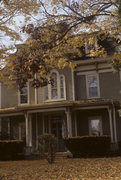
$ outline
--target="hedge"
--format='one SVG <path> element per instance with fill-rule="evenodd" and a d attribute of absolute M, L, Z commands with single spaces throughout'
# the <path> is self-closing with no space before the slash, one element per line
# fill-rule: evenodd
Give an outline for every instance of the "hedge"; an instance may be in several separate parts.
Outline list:
<path fill-rule="evenodd" d="M 102 135 L 104 136 L 80 136 L 76 137 L 68 138 L 64 140 L 65 142 L 66 147 L 73 155 L 73 157 L 87 157 L 91 156 L 92 157 L 103 156 L 107 155 L 110 149 L 111 140 L 110 136 L 106 135 Z"/>
<path fill-rule="evenodd" d="M 0 160 L 12 160 L 23 159 L 24 157 L 24 141 L 20 140 L 0 140 Z"/>

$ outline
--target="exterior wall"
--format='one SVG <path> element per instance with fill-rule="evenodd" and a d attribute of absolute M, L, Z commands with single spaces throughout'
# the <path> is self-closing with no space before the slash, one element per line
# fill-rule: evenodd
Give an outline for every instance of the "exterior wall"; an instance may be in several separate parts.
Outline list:
<path fill-rule="evenodd" d="M 18 91 L 17 86 L 10 88 L 6 86 L 8 85 L 2 84 L 1 91 L 1 100 L 2 108 L 13 107 L 18 105 Z"/>
<path fill-rule="evenodd" d="M 99 73 L 99 84 L 100 94 L 100 98 L 111 99 L 120 100 L 121 102 L 121 95 L 120 90 L 121 92 L 121 86 L 120 77 L 119 73 L 107 72 L 103 72 L 105 73 Z M 75 78 L 75 88 L 76 100 L 87 99 L 87 95 L 86 82 L 86 75 L 76 75 Z"/>
<path fill-rule="evenodd" d="M 42 87 L 38 88 L 38 103 L 41 103 L 45 101 L 45 87 L 40 88 Z"/>
<path fill-rule="evenodd" d="M 75 76 L 75 96 L 76 100 L 87 99 L 86 88 L 86 79 L 85 75 L 80 75 L 82 76 Z"/>
<path fill-rule="evenodd" d="M 120 94 L 121 89 L 121 85 L 119 73 L 113 73 L 109 72 L 107 73 L 102 73 L 99 75 L 99 79 L 100 89 L 101 98 L 106 98 L 120 100 L 121 102 L 121 92 Z"/>
<path fill-rule="evenodd" d="M 31 86 L 33 85 L 31 84 L 33 83 L 29 82 L 29 100 L 30 104 L 35 104 L 35 88 Z"/>
<path fill-rule="evenodd" d="M 77 111 L 77 135 L 82 136 L 88 136 L 89 134 L 89 120 L 88 118 L 92 117 L 97 116 L 101 117 L 102 125 L 102 131 L 103 135 L 110 135 L 110 127 L 108 113 L 107 109 L 102 109 L 104 110 L 99 109 L 101 110 L 84 110 L 80 111 L 82 110 Z"/>

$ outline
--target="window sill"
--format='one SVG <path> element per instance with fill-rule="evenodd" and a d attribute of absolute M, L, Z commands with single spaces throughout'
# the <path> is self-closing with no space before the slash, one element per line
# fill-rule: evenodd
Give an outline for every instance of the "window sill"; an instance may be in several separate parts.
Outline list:
<path fill-rule="evenodd" d="M 19 102 L 18 106 L 29 105 L 31 103 L 26 103 L 20 104 Z"/>
<path fill-rule="evenodd" d="M 43 101 L 45 102 L 49 102 L 58 101 L 62 101 L 67 99 L 65 98 L 61 99 L 51 99 Z"/>
<path fill-rule="evenodd" d="M 101 97 L 99 96 L 95 97 L 87 97 L 87 99 L 99 99 Z"/>

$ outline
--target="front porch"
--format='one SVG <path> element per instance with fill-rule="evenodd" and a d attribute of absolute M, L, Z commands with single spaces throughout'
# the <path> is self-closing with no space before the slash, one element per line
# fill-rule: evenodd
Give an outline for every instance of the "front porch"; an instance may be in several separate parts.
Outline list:
<path fill-rule="evenodd" d="M 23 139 L 26 143 L 26 156 L 38 150 L 38 136 L 42 134 L 47 133 L 53 134 L 57 137 L 58 141 L 58 151 L 64 151 L 66 150 L 64 145 L 63 138 L 75 136 L 101 135 L 111 135 L 112 148 L 115 144 L 115 149 L 118 142 L 121 138 L 121 134 L 118 129 L 119 123 L 121 126 L 119 119 L 117 111 L 117 102 L 113 102 L 113 106 L 111 101 L 100 101 L 100 103 L 97 101 L 79 102 L 81 101 L 65 102 L 57 102 L 53 104 L 49 103 L 41 105 L 37 105 L 20 107 L 13 109 L 2 109 L 0 113 L 0 134 L 7 133 L 12 139 Z M 92 130 L 96 127 L 91 128 L 91 123 L 90 125 L 91 120 L 97 123 L 97 128 L 95 132 Z M 91 134 L 93 133 L 99 133 L 97 134 Z"/>

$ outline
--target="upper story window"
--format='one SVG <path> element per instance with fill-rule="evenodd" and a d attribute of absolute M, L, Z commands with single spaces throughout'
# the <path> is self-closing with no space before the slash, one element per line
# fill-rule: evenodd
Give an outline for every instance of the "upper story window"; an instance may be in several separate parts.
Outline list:
<path fill-rule="evenodd" d="M 51 77 L 53 81 L 53 83 L 51 85 L 51 99 L 58 99 L 58 91 L 57 80 L 58 76 L 57 78 L 57 73 L 53 72 L 51 76 Z"/>
<path fill-rule="evenodd" d="M 65 83 L 65 79 L 64 75 L 62 75 L 57 72 L 52 72 L 51 75 L 51 77 L 53 81 L 51 85 L 49 83 L 49 85 L 45 87 L 45 100 L 61 100 L 66 99 Z"/>
<path fill-rule="evenodd" d="M 25 84 L 23 88 L 21 88 L 21 90 L 19 92 L 19 104 L 28 104 L 28 84 L 26 84 L 26 86 Z"/>
<path fill-rule="evenodd" d="M 86 78 L 87 92 L 87 97 L 90 98 L 99 98 L 100 97 L 99 88 L 99 79 L 97 74 L 95 75 L 87 75 Z"/>

